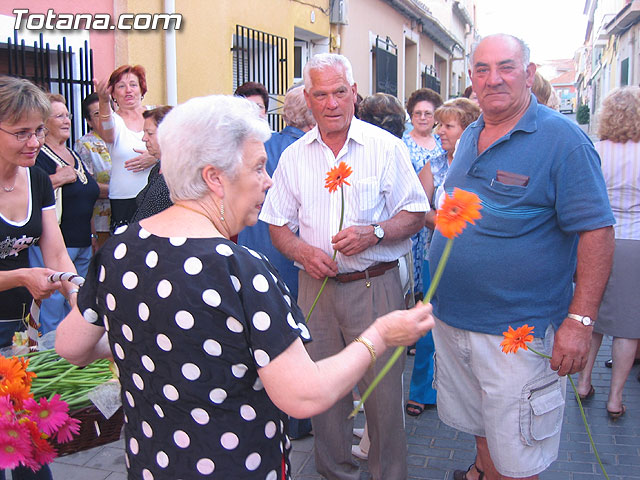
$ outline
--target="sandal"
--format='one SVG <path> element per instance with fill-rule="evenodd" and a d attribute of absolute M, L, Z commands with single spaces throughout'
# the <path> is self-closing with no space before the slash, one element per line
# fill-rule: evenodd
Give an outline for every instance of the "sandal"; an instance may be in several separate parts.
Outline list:
<path fill-rule="evenodd" d="M 453 478 L 453 480 L 468 480 L 466 474 L 473 468 L 475 468 L 478 473 L 479 473 L 478 480 L 483 480 L 484 478 L 484 472 L 478 469 L 474 461 L 474 463 L 470 465 L 467 471 L 458 470 L 454 471 Z"/>
<path fill-rule="evenodd" d="M 581 401 L 583 401 L 588 400 L 594 396 L 595 392 L 593 385 L 590 385 L 590 389 L 588 393 L 585 395 L 578 394 L 579 397 Z"/>
<path fill-rule="evenodd" d="M 405 410 L 408 415 L 416 417 L 423 413 L 424 411 L 424 406 L 412 403 L 407 403 L 405 407 Z"/>
<path fill-rule="evenodd" d="M 624 404 L 622 404 L 622 407 L 620 411 L 611 411 L 607 409 L 607 411 L 608 415 L 611 420 L 616 420 L 623 416 L 626 412 L 626 408 Z"/>

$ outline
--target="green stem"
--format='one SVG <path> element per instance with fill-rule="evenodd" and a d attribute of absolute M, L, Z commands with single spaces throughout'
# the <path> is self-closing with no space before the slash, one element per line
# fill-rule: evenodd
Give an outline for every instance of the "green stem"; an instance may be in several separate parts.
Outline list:
<path fill-rule="evenodd" d="M 405 346 L 398 346 L 390 358 L 361 397 L 360 401 L 350 414 L 348 418 L 353 418 L 378 384 L 404 352 Z M 453 238 L 449 238 L 446 244 L 438 264 L 436 271 L 423 301 L 425 304 L 430 302 L 440 281 L 445 266 L 449 258 L 453 242 Z"/>
<path fill-rule="evenodd" d="M 326 276 L 317 295 L 316 296 L 308 313 L 305 319 L 305 323 L 308 323 L 319 299 L 324 289 L 329 277 Z M 345 206 L 344 197 L 344 191 L 343 186 L 340 187 L 341 195 L 341 210 L 338 233 L 342 230 L 344 218 L 344 210 Z M 335 249 L 331 260 L 335 261 L 337 255 L 337 251 Z"/>
<path fill-rule="evenodd" d="M 567 375 L 573 389 L 574 394 L 577 401 L 583 422 L 596 458 L 603 473 L 606 479 L 609 480 L 609 478 L 600 458 L 591 433 L 586 417 L 581 400 L 576 387 L 573 379 L 571 375 Z M 527 348 L 537 355 L 549 359 L 552 357 L 537 351 L 530 347 Z"/>

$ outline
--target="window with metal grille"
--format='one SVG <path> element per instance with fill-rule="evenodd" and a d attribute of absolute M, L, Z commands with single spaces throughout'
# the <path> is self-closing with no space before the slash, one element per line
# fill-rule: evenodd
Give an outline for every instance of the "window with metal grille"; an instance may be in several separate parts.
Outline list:
<path fill-rule="evenodd" d="M 422 88 L 429 88 L 433 90 L 438 93 L 441 93 L 441 81 L 438 79 L 436 69 L 432 66 L 426 66 L 424 71 L 422 74 Z"/>
<path fill-rule="evenodd" d="M 375 77 L 375 93 L 383 92 L 397 97 L 397 47 L 389 37 L 382 39 L 377 36 L 375 44 L 372 50 L 373 54 Z"/>
<path fill-rule="evenodd" d="M 38 42 L 34 42 L 33 46 L 27 46 L 24 40 L 18 41 L 18 32 L 15 30 L 13 39 L 9 38 L 6 43 L 0 43 L 0 74 L 28 79 L 48 92 L 60 94 L 65 97 L 68 109 L 74 116 L 71 127 L 71 134 L 68 144 L 71 148 L 77 138 L 86 133 L 86 124 L 82 121 L 81 108 L 81 100 L 93 91 L 93 54 L 86 41 L 83 48 L 76 52 L 71 47 L 67 45 L 66 38 L 62 38 L 62 45 L 58 45 L 55 50 L 50 48 L 49 44 L 45 42 L 41 33 Z"/>
<path fill-rule="evenodd" d="M 288 75 L 287 54 L 287 38 L 282 37 L 242 26 L 236 24 L 236 31 L 233 37 L 233 90 L 246 82 L 251 81 L 260 83 L 266 87 L 271 100 L 267 110 L 269 123 L 274 130 L 280 130 L 284 125 L 279 111 L 287 88 Z"/>

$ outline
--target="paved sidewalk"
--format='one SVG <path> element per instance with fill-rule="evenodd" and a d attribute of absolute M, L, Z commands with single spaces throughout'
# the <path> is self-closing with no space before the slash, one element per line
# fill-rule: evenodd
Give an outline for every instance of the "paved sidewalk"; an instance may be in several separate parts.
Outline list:
<path fill-rule="evenodd" d="M 640 479 L 640 383 L 636 380 L 640 367 L 633 367 L 625 388 L 624 401 L 628 410 L 623 417 L 616 421 L 609 420 L 606 411 L 606 404 L 610 371 L 603 366 L 603 362 L 610 357 L 610 339 L 605 339 L 594 370 L 593 383 L 597 393 L 584 408 L 600 455 L 611 480 L 625 480 Z M 408 459 L 410 479 L 428 479 L 451 480 L 455 469 L 465 469 L 473 462 L 475 455 L 474 444 L 472 436 L 458 432 L 440 422 L 435 411 L 425 411 L 419 418 L 408 417 L 406 424 L 409 454 Z M 600 469 L 590 446 L 570 384 L 568 384 L 567 401 L 559 457 L 546 472 L 540 476 L 541 480 L 585 480 L 605 478 Z M 126 480 L 123 453 L 123 440 L 111 444 L 60 458 L 52 466 L 55 480 Z M 315 470 L 313 454 L 313 436 L 293 442 L 292 464 L 294 480 L 318 480 L 322 478 Z M 408 388 L 412 365 L 412 357 L 408 357 L 405 373 L 405 384 Z M 362 462 L 362 479 L 367 479 L 366 462 Z M 364 417 L 361 413 L 355 421 L 360 427 Z"/>

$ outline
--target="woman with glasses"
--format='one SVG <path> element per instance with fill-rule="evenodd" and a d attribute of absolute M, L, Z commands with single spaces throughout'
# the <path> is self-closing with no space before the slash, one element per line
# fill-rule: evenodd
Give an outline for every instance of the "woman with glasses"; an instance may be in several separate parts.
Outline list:
<path fill-rule="evenodd" d="M 50 105 L 45 93 L 27 80 L 0 76 L 0 348 L 11 345 L 14 331 L 24 330 L 23 320 L 29 310 L 33 298 L 38 299 L 46 298 L 61 287 L 75 305 L 77 290 L 68 282 L 49 282 L 47 277 L 56 271 L 74 271 L 74 267 L 67 253 L 56 218 L 54 195 L 49 178 L 42 170 L 34 167 L 37 155 L 44 141 L 46 130 L 44 123 L 50 112 Z M 12 478 L 16 480 L 35 479 L 42 480 L 52 479 L 48 465 L 34 473 L 27 467 L 18 467 L 12 471 Z M 29 268 L 28 248 L 38 241 L 49 268 Z M 4 471 L 0 471 L 0 479 L 5 480 Z"/>
<path fill-rule="evenodd" d="M 432 132 L 435 124 L 434 116 L 435 110 L 443 103 L 439 93 L 427 88 L 422 88 L 412 93 L 407 102 L 407 111 L 410 117 L 413 129 L 403 134 L 403 140 L 409 149 L 411 161 L 417 174 L 422 171 L 428 172 L 431 170 L 422 168 L 441 156 L 444 152 L 440 138 Z M 416 301 L 421 300 L 429 282 L 423 276 L 423 272 L 428 273 L 429 269 L 425 267 L 427 242 L 429 231 L 423 227 L 419 232 L 412 237 L 412 249 L 414 284 L 414 294 Z M 423 412 L 426 403 L 410 400 L 407 404 L 405 409 L 408 415 L 417 416 Z M 433 195 L 432 179 L 422 176 L 420 178 L 430 203 L 432 201 Z M 418 343 L 413 351 L 417 356 L 423 342 Z M 430 404 L 436 404 L 434 398 L 426 402 Z"/>
<path fill-rule="evenodd" d="M 51 113 L 44 124 L 47 130 L 45 141 L 36 160 L 36 165 L 47 173 L 54 189 L 61 188 L 62 194 L 62 213 L 60 221 L 60 228 L 69 255 L 74 264 L 79 275 L 85 277 L 92 253 L 92 242 L 96 242 L 92 219 L 94 206 L 99 194 L 98 184 L 88 172 L 77 154 L 65 145 L 70 136 L 71 118 L 66 106 L 65 98 L 58 94 L 47 94 L 51 105 Z M 70 311 L 70 307 L 61 294 L 57 292 L 42 302 L 40 313 L 41 332 L 46 333 L 55 329 L 58 324 Z M 41 249 L 35 247 L 29 250 L 29 256 L 32 266 L 44 266 Z"/>

